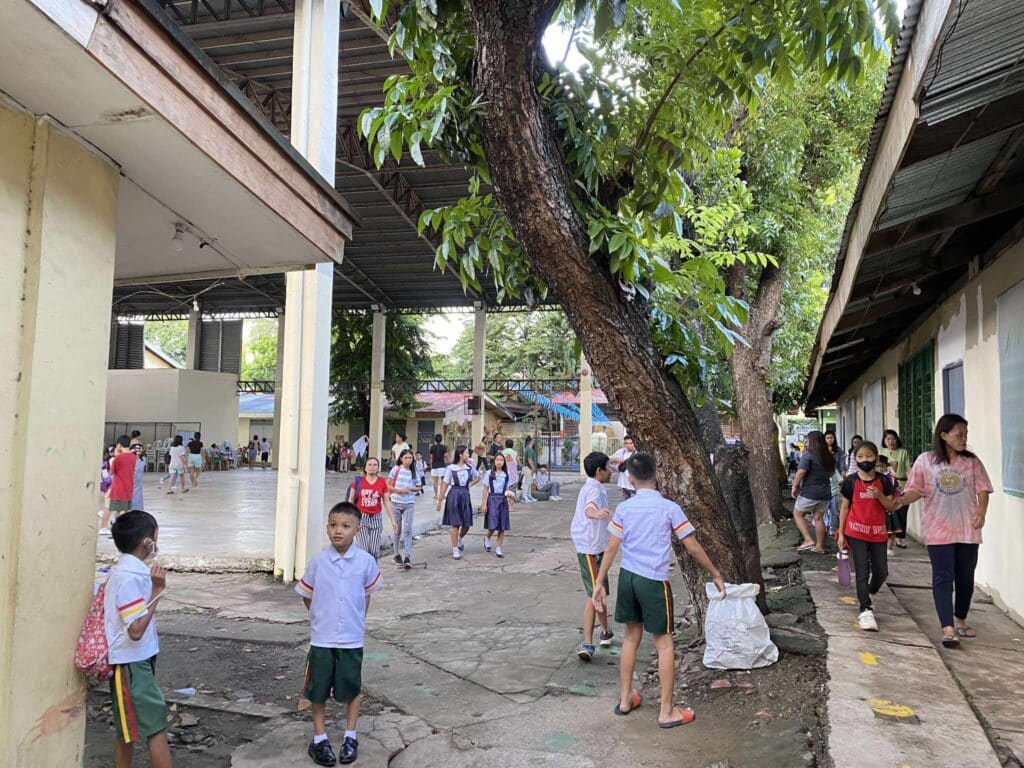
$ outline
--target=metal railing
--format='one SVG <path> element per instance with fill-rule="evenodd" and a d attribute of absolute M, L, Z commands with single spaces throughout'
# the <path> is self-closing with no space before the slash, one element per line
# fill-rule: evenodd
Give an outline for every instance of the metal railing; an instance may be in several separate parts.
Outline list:
<path fill-rule="evenodd" d="M 561 392 L 565 391 L 576 392 L 579 387 L 579 380 L 574 378 L 538 379 L 504 379 L 490 378 L 484 380 L 484 391 L 488 393 Z M 473 380 L 469 378 L 453 379 L 389 380 L 386 386 L 414 392 L 438 392 L 469 393 L 473 391 Z M 272 380 L 239 380 L 238 385 L 238 393 L 249 393 L 274 394 L 276 382 Z M 368 393 L 370 389 L 368 381 L 350 380 L 333 383 L 330 390 L 334 393 L 355 394 Z"/>

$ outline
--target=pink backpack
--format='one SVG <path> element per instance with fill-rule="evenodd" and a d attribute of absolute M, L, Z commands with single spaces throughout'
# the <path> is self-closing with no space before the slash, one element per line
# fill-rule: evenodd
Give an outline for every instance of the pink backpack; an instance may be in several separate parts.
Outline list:
<path fill-rule="evenodd" d="M 102 584 L 96 593 L 82 627 L 75 654 L 75 667 L 92 680 L 101 681 L 110 679 L 113 675 L 113 670 L 109 662 L 108 651 L 108 643 L 106 635 L 104 601 L 106 584 Z"/>

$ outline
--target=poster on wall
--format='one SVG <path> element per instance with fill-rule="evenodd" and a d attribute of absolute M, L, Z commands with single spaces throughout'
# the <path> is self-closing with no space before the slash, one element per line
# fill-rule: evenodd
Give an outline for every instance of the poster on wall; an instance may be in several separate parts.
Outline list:
<path fill-rule="evenodd" d="M 1000 392 L 1000 422 L 1002 457 L 1002 485 L 1007 493 L 1024 497 L 1024 281 L 997 297 Z"/>

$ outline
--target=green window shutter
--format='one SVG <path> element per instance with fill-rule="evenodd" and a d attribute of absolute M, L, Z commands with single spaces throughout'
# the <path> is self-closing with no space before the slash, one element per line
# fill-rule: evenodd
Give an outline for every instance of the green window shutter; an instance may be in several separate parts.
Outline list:
<path fill-rule="evenodd" d="M 898 411 L 901 435 L 912 459 L 930 449 L 935 418 L 934 409 L 934 344 L 930 342 L 899 367 Z"/>

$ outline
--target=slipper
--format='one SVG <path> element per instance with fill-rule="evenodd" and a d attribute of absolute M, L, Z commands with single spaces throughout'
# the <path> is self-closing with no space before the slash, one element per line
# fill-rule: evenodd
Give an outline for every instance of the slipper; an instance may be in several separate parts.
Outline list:
<path fill-rule="evenodd" d="M 672 728 L 691 723 L 695 720 L 695 715 L 693 711 L 689 709 L 684 709 L 680 707 L 675 707 L 674 711 L 679 713 L 681 719 L 665 723 L 659 722 L 658 724 L 659 728 L 666 729 Z"/>
<path fill-rule="evenodd" d="M 942 640 L 942 645 L 947 648 L 955 649 L 960 647 L 960 640 L 955 634 L 951 636 L 943 635 Z"/>
<path fill-rule="evenodd" d="M 957 637 L 964 638 L 973 638 L 977 637 L 977 633 L 972 627 L 966 626 L 960 626 L 955 628 L 955 633 Z"/>
<path fill-rule="evenodd" d="M 905 549 L 909 546 L 908 545 L 902 542 L 898 541 L 895 544 L 895 546 L 901 549 Z"/>
<path fill-rule="evenodd" d="M 816 545 L 812 544 L 804 544 L 797 547 L 796 550 L 799 552 L 808 551 L 814 549 Z"/>
<path fill-rule="evenodd" d="M 825 549 L 818 549 L 813 547 L 811 548 L 798 550 L 798 552 L 811 553 L 821 555 L 825 554 Z"/>
<path fill-rule="evenodd" d="M 633 689 L 631 697 L 631 705 L 630 709 L 623 711 L 618 703 L 616 705 L 614 711 L 615 715 L 625 716 L 631 713 L 632 711 L 641 706 L 642 701 L 640 693 Z"/>

